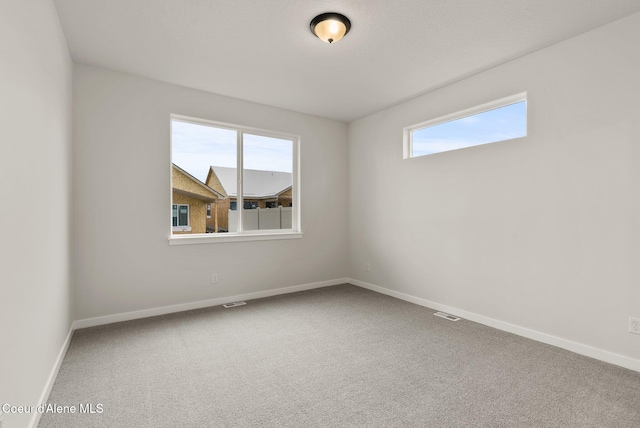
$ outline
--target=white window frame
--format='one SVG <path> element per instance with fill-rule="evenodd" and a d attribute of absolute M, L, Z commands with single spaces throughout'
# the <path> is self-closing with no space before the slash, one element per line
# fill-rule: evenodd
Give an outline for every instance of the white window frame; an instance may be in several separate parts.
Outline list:
<path fill-rule="evenodd" d="M 527 95 L 526 91 L 507 97 L 503 98 L 480 105 L 449 114 L 442 116 L 417 124 L 403 128 L 403 159 L 423 158 L 429 155 L 413 156 L 413 132 L 426 128 L 431 127 L 489 111 L 524 101 L 525 103 L 525 115 L 528 115 Z M 526 118 L 526 131 L 528 136 L 528 118 Z M 510 140 L 500 140 L 494 142 L 505 141 Z M 490 144 L 492 143 L 484 143 L 478 145 Z M 469 147 L 476 147 L 476 145 Z"/>
<path fill-rule="evenodd" d="M 211 203 L 207 203 L 206 206 L 206 218 L 208 218 L 208 219 L 212 218 L 211 214 L 212 212 L 212 208 Z"/>
<path fill-rule="evenodd" d="M 174 114 L 170 114 L 170 120 L 169 169 L 171 178 L 172 158 L 172 124 L 174 120 L 199 125 L 209 126 L 236 131 L 237 135 L 237 178 L 238 182 L 237 189 L 237 207 L 242 207 L 244 202 L 243 187 L 243 135 L 248 134 L 287 140 L 292 141 L 292 193 L 293 199 L 292 222 L 292 229 L 276 230 L 243 230 L 243 209 L 237 209 L 238 215 L 238 231 L 225 233 L 213 234 L 174 235 L 171 230 L 169 234 L 169 245 L 182 245 L 250 241 L 299 239 L 303 236 L 300 217 L 301 207 L 300 174 L 300 136 L 291 134 L 220 122 Z M 172 199 L 172 182 L 169 188 L 170 201 Z"/>
<path fill-rule="evenodd" d="M 171 203 L 171 223 L 173 232 L 190 232 L 192 229 L 190 223 L 190 215 L 191 213 L 189 204 Z M 185 206 L 187 207 L 187 225 L 182 225 L 173 226 L 173 208 L 174 204 L 176 207 L 177 219 L 177 223 L 179 223 L 180 213 L 180 207 Z"/>

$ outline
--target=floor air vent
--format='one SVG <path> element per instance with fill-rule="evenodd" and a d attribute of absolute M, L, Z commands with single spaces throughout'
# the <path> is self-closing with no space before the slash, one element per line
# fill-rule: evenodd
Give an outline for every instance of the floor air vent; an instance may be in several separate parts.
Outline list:
<path fill-rule="evenodd" d="M 242 301 L 238 302 L 236 302 L 225 304 L 222 306 L 225 308 L 232 308 L 234 307 L 246 305 L 246 302 Z"/>
<path fill-rule="evenodd" d="M 437 312 L 433 315 L 452 321 L 457 321 L 461 319 L 462 318 L 453 315 L 442 312 Z"/>

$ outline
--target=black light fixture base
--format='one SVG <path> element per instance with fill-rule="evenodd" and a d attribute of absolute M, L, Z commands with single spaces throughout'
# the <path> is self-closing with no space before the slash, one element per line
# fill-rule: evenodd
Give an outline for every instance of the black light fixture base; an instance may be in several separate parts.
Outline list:
<path fill-rule="evenodd" d="M 316 33 L 315 29 L 318 24 L 324 21 L 329 20 L 335 20 L 343 23 L 346 29 L 344 36 L 349 32 L 351 27 L 351 23 L 349 19 L 345 16 L 339 13 L 333 12 L 328 12 L 319 15 L 312 19 L 310 23 L 310 30 L 316 37 L 320 37 Z M 328 43 L 333 43 L 334 39 L 329 39 Z"/>

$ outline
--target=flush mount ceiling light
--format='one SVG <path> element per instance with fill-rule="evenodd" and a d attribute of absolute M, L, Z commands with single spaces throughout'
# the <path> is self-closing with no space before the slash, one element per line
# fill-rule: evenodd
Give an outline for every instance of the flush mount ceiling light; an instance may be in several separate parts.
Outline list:
<path fill-rule="evenodd" d="M 310 25 L 311 32 L 324 42 L 331 44 L 337 42 L 345 35 L 349 32 L 351 25 L 350 20 L 342 14 L 332 12 L 328 13 L 324 13 L 315 17 L 311 22 Z"/>

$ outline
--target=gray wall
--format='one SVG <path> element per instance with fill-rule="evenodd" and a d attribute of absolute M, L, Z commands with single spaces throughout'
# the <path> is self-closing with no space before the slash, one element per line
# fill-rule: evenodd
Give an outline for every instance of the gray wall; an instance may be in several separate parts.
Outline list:
<path fill-rule="evenodd" d="M 36 0 L 3 0 L 0 4 L 0 125 L 2 152 L 2 167 L 0 171 L 0 194 L 3 204 L 0 214 L 3 235 L 0 241 L 0 361 L 0 404 L 33 405 L 38 401 L 70 328 L 71 317 L 70 258 L 69 244 L 72 62 L 52 2 Z M 31 415 L 5 415 L 5 428 L 26 426 Z"/>
<path fill-rule="evenodd" d="M 349 234 L 350 276 L 358 280 L 632 358 L 640 359 L 640 336 L 627 333 L 629 315 L 640 317 L 640 122 L 640 49 L 640 15 L 637 14 L 357 121 L 349 125 Z M 529 137 L 403 161 L 402 127 L 524 91 L 528 91 Z M 368 261 L 371 271 L 364 270 Z"/>
<path fill-rule="evenodd" d="M 74 279 L 77 286 L 77 320 L 235 295 L 346 277 L 346 232 L 347 124 L 189 89 L 83 65 L 74 65 L 74 182 L 73 186 L 75 245 Z M 168 245 L 168 208 L 170 203 L 169 180 L 169 117 L 170 113 L 301 135 L 301 190 L 303 239 L 291 240 L 172 246 Z M 211 277 L 214 272 L 219 274 L 220 284 L 211 285 Z"/>

